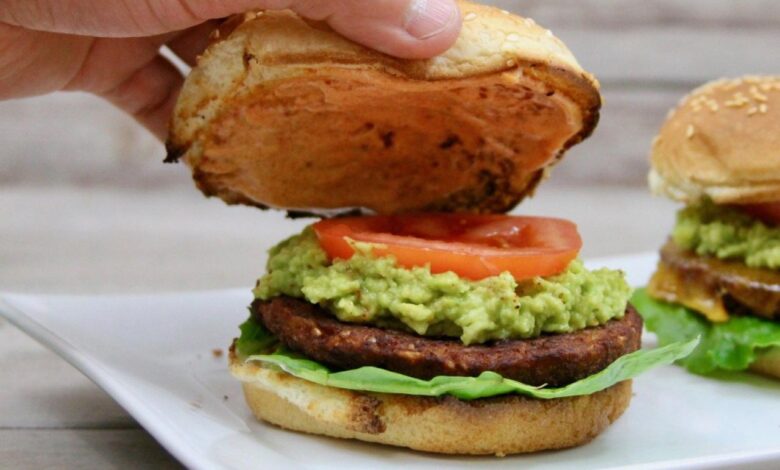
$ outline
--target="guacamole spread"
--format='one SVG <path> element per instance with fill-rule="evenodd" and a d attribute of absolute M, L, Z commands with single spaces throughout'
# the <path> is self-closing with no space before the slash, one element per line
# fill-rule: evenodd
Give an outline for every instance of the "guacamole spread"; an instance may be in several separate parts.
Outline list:
<path fill-rule="evenodd" d="M 372 257 L 370 244 L 355 243 L 357 253 L 349 260 L 329 261 L 310 227 L 299 235 L 294 236 L 271 249 L 267 266 L 268 273 L 259 280 L 254 292 L 256 298 L 267 299 L 281 295 L 303 298 L 323 306 L 342 321 L 409 329 L 421 335 L 460 337 L 465 344 L 480 343 L 492 340 L 536 337 L 543 333 L 565 333 L 603 324 L 614 318 L 622 318 L 631 290 L 625 281 L 622 272 L 609 270 L 587 271 L 580 260 L 573 261 L 565 272 L 553 277 L 533 279 L 519 283 L 508 273 L 475 281 L 464 279 L 452 272 L 432 274 L 427 267 L 408 269 L 396 265 L 393 257 Z"/>
<path fill-rule="evenodd" d="M 678 213 L 677 222 L 672 235 L 674 242 L 682 248 L 693 251 L 700 255 L 708 255 L 723 259 L 735 259 L 743 261 L 748 267 L 776 269 L 780 268 L 780 228 L 768 226 L 756 219 L 736 209 L 725 206 L 720 206 L 708 201 L 687 207 Z"/>

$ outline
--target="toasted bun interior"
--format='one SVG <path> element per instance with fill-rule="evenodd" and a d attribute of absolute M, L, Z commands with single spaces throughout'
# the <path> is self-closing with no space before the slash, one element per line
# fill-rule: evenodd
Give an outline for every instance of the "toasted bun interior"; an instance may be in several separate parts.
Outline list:
<path fill-rule="evenodd" d="M 764 77 L 749 77 L 711 82 L 695 90 L 681 101 L 678 107 L 671 112 L 652 147 L 651 158 L 652 169 L 648 179 L 653 191 L 687 203 L 695 202 L 706 196 L 717 203 L 755 203 L 780 201 L 780 93 L 780 77 L 768 76 Z"/>
<path fill-rule="evenodd" d="M 267 12 L 253 16 L 206 50 L 184 85 L 175 110 L 169 141 L 169 160 L 183 159 L 192 169 L 196 183 L 205 194 L 218 196 L 228 202 L 297 210 L 365 208 L 384 213 L 432 210 L 504 212 L 533 190 L 546 169 L 560 159 L 566 149 L 588 136 L 596 125 L 601 101 L 596 79 L 581 69 L 568 48 L 548 31 L 531 21 L 494 8 L 462 1 L 460 5 L 465 25 L 454 48 L 431 60 L 403 60 L 389 57 L 344 39 L 322 24 L 306 21 L 289 12 Z"/>
<path fill-rule="evenodd" d="M 592 440 L 623 413 L 631 399 L 631 381 L 626 381 L 593 395 L 551 400 L 539 400 L 518 396 L 510 396 L 464 401 L 451 397 L 439 398 L 357 392 L 318 385 L 254 363 L 243 364 L 231 354 L 231 373 L 241 381 L 247 402 L 257 419 L 291 430 L 340 438 L 353 439 L 409 448 L 422 451 L 450 454 L 486 454 L 505 455 L 576 446 Z"/>

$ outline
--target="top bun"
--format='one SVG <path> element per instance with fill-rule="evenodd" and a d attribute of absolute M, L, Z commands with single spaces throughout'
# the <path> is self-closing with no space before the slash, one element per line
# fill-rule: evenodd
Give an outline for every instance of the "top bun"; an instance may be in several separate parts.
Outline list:
<path fill-rule="evenodd" d="M 563 43 L 534 22 L 497 9 L 462 1 L 463 29 L 455 45 L 444 54 L 429 60 L 399 60 L 346 40 L 321 23 L 306 21 L 288 11 L 250 14 L 231 34 L 207 48 L 183 86 L 174 114 L 168 145 L 170 162 L 182 157 L 192 168 L 197 185 L 206 195 L 216 195 L 228 202 L 308 212 L 366 208 L 383 214 L 428 210 L 490 212 L 506 212 L 534 189 L 546 170 L 562 156 L 565 150 L 590 135 L 597 122 L 601 102 L 597 80 L 583 70 Z"/>
<path fill-rule="evenodd" d="M 649 182 L 653 191 L 687 203 L 695 202 L 705 197 L 721 204 L 736 204 L 780 201 L 780 77 L 750 77 L 726 79 L 709 83 L 695 90 L 681 101 L 677 108 L 670 113 L 652 147 Z"/>

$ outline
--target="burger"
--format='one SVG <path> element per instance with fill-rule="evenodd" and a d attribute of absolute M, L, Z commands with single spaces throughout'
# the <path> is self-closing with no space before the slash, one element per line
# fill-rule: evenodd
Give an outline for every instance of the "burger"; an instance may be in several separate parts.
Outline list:
<path fill-rule="evenodd" d="M 674 362 L 695 344 L 676 343 L 653 351 L 639 351 L 643 321 L 627 302 L 631 292 L 621 272 L 606 269 L 589 271 L 577 257 L 582 243 L 574 223 L 561 219 L 503 214 L 531 192 L 568 148 L 588 136 L 597 123 L 601 101 L 598 84 L 551 33 L 530 21 L 496 9 L 461 1 L 464 26 L 457 43 L 446 53 L 430 60 L 400 60 L 366 49 L 339 36 L 320 23 L 306 21 L 289 12 L 252 13 L 206 50 L 184 85 L 172 120 L 168 161 L 186 161 L 200 190 L 229 202 L 283 209 L 293 214 L 331 215 L 270 249 L 266 272 L 257 283 L 249 315 L 230 351 L 230 371 L 243 385 L 247 403 L 258 419 L 291 430 L 451 454 L 509 454 L 575 446 L 593 439 L 624 412 L 631 398 L 631 378 L 652 366 Z"/>
<path fill-rule="evenodd" d="M 684 203 L 670 238 L 661 250 L 658 266 L 646 289 L 636 292 L 633 302 L 663 345 L 699 335 L 702 339 L 695 351 L 680 362 L 692 372 L 706 374 L 722 371 L 753 371 L 780 379 L 780 77 L 751 77 L 713 81 L 695 90 L 669 115 L 652 147 L 649 183 L 654 192 Z"/>

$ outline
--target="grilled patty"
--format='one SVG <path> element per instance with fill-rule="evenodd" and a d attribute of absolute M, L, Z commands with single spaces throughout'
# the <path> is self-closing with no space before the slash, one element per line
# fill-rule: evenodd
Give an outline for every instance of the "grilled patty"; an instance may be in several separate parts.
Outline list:
<path fill-rule="evenodd" d="M 320 307 L 299 299 L 287 297 L 277 297 L 267 301 L 255 301 L 252 305 L 253 317 L 279 338 L 285 346 L 310 358 L 337 369 L 351 369 L 363 366 L 374 366 L 423 379 L 429 379 L 439 375 L 462 376 L 476 376 L 485 371 L 494 371 L 505 377 L 536 386 L 560 387 L 601 371 L 618 358 L 640 348 L 642 320 L 630 305 L 623 319 L 610 321 L 604 325 L 567 334 L 549 335 L 527 340 L 507 340 L 485 345 L 465 345 L 456 339 L 443 339 L 424 337 L 411 333 L 342 322 Z"/>
<path fill-rule="evenodd" d="M 770 319 L 780 320 L 780 272 L 768 269 L 752 268 L 739 261 L 728 261 L 706 256 L 701 256 L 681 248 L 670 240 L 661 250 L 661 264 L 674 278 L 674 282 L 681 283 L 689 290 L 694 289 L 712 296 L 713 301 L 722 302 L 728 313 L 750 314 Z M 675 297 L 672 291 L 669 296 Z M 680 299 L 669 298 L 674 301 Z"/>

